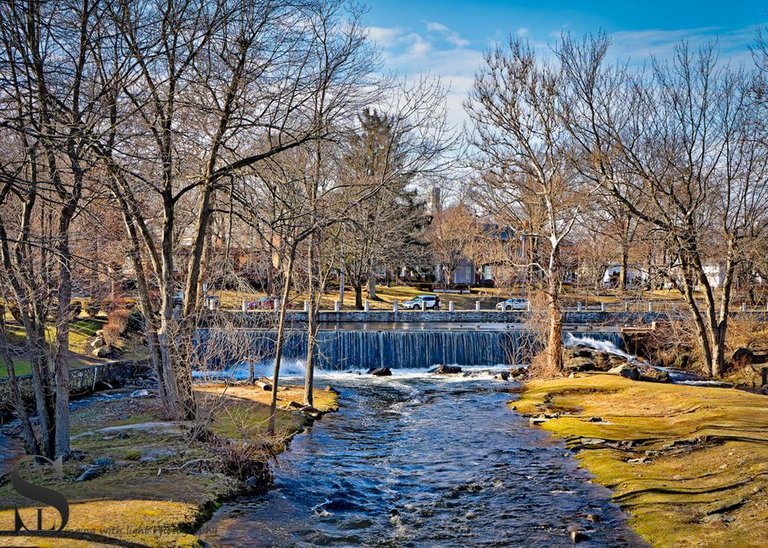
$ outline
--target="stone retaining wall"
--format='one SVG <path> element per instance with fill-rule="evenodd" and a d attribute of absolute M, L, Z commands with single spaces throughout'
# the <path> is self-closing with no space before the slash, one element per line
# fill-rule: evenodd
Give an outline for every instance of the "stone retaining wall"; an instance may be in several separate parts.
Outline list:
<path fill-rule="evenodd" d="M 123 360 L 118 360 L 80 368 L 74 368 L 70 370 L 70 392 L 72 396 L 79 396 L 91 393 L 100 385 L 108 384 L 112 386 L 121 386 L 134 377 L 149 374 L 151 370 L 148 360 L 131 361 Z M 32 401 L 34 399 L 31 374 L 18 377 L 19 385 L 25 400 Z M 0 412 L 9 407 L 10 401 L 9 380 L 3 377 L 0 381 Z"/>

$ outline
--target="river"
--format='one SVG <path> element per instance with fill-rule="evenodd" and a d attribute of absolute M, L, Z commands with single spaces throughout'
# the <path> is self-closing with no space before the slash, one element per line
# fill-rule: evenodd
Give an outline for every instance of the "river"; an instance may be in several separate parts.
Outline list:
<path fill-rule="evenodd" d="M 491 380 L 490 375 L 449 379 L 401 370 L 386 378 L 339 373 L 318 382 L 331 382 L 341 392 L 341 410 L 324 418 L 293 441 L 290 449 L 279 457 L 275 488 L 263 495 L 245 498 L 224 505 L 200 531 L 202 538 L 213 546 L 570 546 L 569 527 L 585 529 L 589 537 L 583 546 L 637 546 L 643 543 L 626 527 L 624 514 L 610 501 L 610 491 L 594 484 L 560 443 L 508 408 L 506 403 L 515 396 L 509 392 L 511 384 Z M 588 513 L 599 517 L 597 524 L 587 520 Z"/>

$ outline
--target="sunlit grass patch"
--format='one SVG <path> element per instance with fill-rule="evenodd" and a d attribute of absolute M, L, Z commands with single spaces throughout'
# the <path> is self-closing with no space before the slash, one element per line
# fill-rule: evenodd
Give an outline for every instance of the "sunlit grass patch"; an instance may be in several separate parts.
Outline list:
<path fill-rule="evenodd" d="M 630 525 L 654 546 L 764 546 L 763 536 L 759 533 L 768 518 L 768 397 L 736 390 L 634 382 L 607 374 L 566 379 L 529 382 L 524 389 L 520 401 L 511 403 L 518 411 L 531 414 L 560 412 L 562 416 L 543 422 L 542 427 L 565 439 L 568 446 L 578 450 L 577 457 L 583 466 L 595 474 L 597 481 L 613 489 L 616 501 L 631 514 Z"/>

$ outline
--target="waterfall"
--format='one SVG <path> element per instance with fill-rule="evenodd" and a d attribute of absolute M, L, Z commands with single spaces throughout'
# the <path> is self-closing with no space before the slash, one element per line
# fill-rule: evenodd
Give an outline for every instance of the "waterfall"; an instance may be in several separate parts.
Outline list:
<path fill-rule="evenodd" d="M 318 368 L 328 370 L 342 370 L 384 367 L 395 369 L 409 368 L 427 368 L 439 364 L 491 366 L 505 364 L 515 365 L 528 363 L 536 345 L 530 333 L 522 330 L 434 329 L 354 329 L 322 329 L 318 331 L 315 362 Z M 249 361 L 268 363 L 274 353 L 275 332 L 270 330 L 251 329 L 246 331 L 249 349 L 245 354 L 241 351 L 208 363 L 208 369 L 218 369 L 222 366 Z M 622 351 L 617 347 L 624 344 L 619 333 L 565 333 L 564 338 L 567 345 L 589 340 L 596 344 L 610 345 L 617 353 Z M 284 357 L 291 361 L 303 361 L 306 355 L 306 331 L 298 329 L 287 330 L 284 345 Z M 220 348 L 225 347 L 220 338 L 224 332 L 217 335 L 207 333 L 200 337 L 201 346 L 205 346 L 207 340 L 217 340 Z M 236 338 L 240 342 L 244 336 L 242 331 Z"/>
<path fill-rule="evenodd" d="M 570 333 L 566 333 L 565 340 L 566 346 L 586 346 L 604 352 L 625 358 L 629 361 L 633 361 L 637 358 L 625 352 L 618 347 L 623 345 L 623 341 L 620 333 L 601 333 L 599 338 L 595 338 L 596 334 Z M 604 335 L 612 335 L 607 337 Z"/>

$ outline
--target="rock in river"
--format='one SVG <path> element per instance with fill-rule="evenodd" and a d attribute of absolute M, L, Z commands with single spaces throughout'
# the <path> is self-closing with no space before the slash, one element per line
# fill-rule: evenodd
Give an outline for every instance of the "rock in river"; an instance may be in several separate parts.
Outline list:
<path fill-rule="evenodd" d="M 390 369 L 386 367 L 381 367 L 383 368 L 374 368 L 369 370 L 369 373 L 374 376 L 389 376 L 393 375 Z"/>
<path fill-rule="evenodd" d="M 432 373 L 441 375 L 446 374 L 458 374 L 462 372 L 462 368 L 458 366 L 444 365 L 440 365 L 430 370 Z"/>

